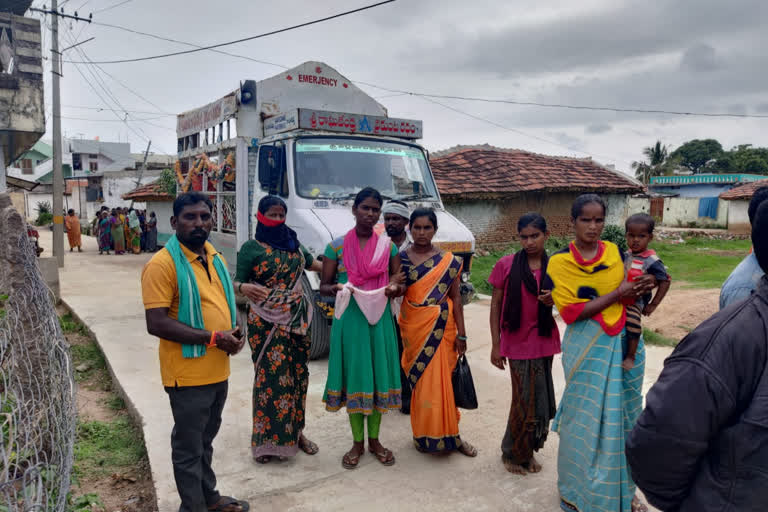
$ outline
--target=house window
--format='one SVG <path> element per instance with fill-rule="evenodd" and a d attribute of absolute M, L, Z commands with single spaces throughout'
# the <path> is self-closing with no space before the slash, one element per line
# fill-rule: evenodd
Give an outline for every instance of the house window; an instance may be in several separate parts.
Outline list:
<path fill-rule="evenodd" d="M 81 155 L 77 153 L 73 153 L 72 156 L 72 160 L 73 170 L 78 170 L 76 171 L 82 170 L 82 164 Z"/>
<path fill-rule="evenodd" d="M 32 161 L 31 159 L 23 159 L 21 160 L 21 164 L 22 174 L 28 175 L 33 174 L 34 174 L 34 170 L 33 166 Z"/>
<path fill-rule="evenodd" d="M 98 170 L 98 162 L 93 162 L 93 161 L 89 163 L 89 167 L 91 172 L 97 172 Z"/>
<path fill-rule="evenodd" d="M 91 159 L 98 159 L 98 154 L 90 154 L 87 156 Z"/>
<path fill-rule="evenodd" d="M 15 65 L 15 55 L 12 38 L 12 33 L 9 28 L 2 27 L 4 28 L 0 28 L 0 74 L 4 74 L 9 75 L 13 74 Z"/>

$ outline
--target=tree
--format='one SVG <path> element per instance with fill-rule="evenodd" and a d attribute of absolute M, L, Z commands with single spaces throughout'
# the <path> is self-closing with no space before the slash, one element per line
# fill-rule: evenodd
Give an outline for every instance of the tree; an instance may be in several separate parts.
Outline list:
<path fill-rule="evenodd" d="M 748 144 L 741 144 L 726 152 L 713 164 L 712 168 L 718 172 L 731 173 L 768 174 L 768 148 L 755 148 Z"/>
<path fill-rule="evenodd" d="M 724 153 L 721 144 L 717 141 L 713 139 L 695 139 L 685 143 L 673 152 L 670 156 L 680 158 L 680 164 L 697 174 L 706 166 L 708 162 L 715 161 L 722 157 Z"/>
<path fill-rule="evenodd" d="M 659 141 L 653 145 L 643 149 L 643 153 L 648 162 L 640 162 L 636 161 L 632 163 L 632 167 L 635 171 L 635 177 L 643 183 L 648 185 L 651 177 L 660 175 L 663 171 L 663 167 L 668 157 L 668 147 Z"/>

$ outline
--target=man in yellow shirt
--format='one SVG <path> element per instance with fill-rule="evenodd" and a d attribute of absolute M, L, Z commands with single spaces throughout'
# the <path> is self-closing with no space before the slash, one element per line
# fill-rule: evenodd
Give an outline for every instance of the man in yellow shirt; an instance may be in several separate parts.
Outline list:
<path fill-rule="evenodd" d="M 207 511 L 244 512 L 249 510 L 249 503 L 220 495 L 216 489 L 216 478 L 211 466 L 213 450 L 212 443 L 219 429 L 228 388 L 229 356 L 240 352 L 245 342 L 235 324 L 234 290 L 224 260 L 207 240 L 212 227 L 212 204 L 208 197 L 198 192 L 179 195 L 174 202 L 171 222 L 176 234 L 146 265 L 142 274 L 142 289 L 148 333 L 160 337 L 159 353 L 162 381 L 169 398 L 175 424 L 171 436 L 172 460 L 177 489 L 181 499 L 180 512 L 202 512 Z"/>

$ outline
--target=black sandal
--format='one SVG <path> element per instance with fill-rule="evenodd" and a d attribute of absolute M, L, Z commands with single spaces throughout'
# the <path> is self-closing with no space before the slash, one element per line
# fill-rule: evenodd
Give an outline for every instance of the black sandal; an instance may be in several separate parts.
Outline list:
<path fill-rule="evenodd" d="M 248 502 L 243 500 L 238 500 L 232 497 L 226 496 L 221 496 L 219 502 L 214 505 L 208 507 L 208 511 L 221 512 L 248 512 L 250 507 Z"/>
<path fill-rule="evenodd" d="M 314 455 L 319 452 L 319 448 L 316 443 L 313 442 L 302 435 L 299 439 L 298 443 L 299 447 L 305 454 L 310 455 Z"/>

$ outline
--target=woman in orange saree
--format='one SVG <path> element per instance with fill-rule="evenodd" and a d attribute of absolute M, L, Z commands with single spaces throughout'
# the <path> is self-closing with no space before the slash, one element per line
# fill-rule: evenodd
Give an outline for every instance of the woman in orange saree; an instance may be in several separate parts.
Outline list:
<path fill-rule="evenodd" d="M 432 245 L 432 239 L 437 230 L 437 219 L 433 210 L 421 208 L 414 211 L 410 220 L 410 229 L 414 242 L 410 247 L 401 253 L 401 264 L 406 277 L 407 291 L 400 310 L 399 325 L 404 348 L 401 363 L 413 389 L 410 414 L 415 447 L 422 452 L 446 452 L 456 450 L 470 457 L 477 456 L 477 450 L 470 444 L 460 438 L 458 426 L 460 415 L 455 403 L 451 377 L 459 355 L 466 351 L 466 339 L 463 312 L 459 290 L 459 277 L 463 261 L 449 252 L 443 253 Z"/>

